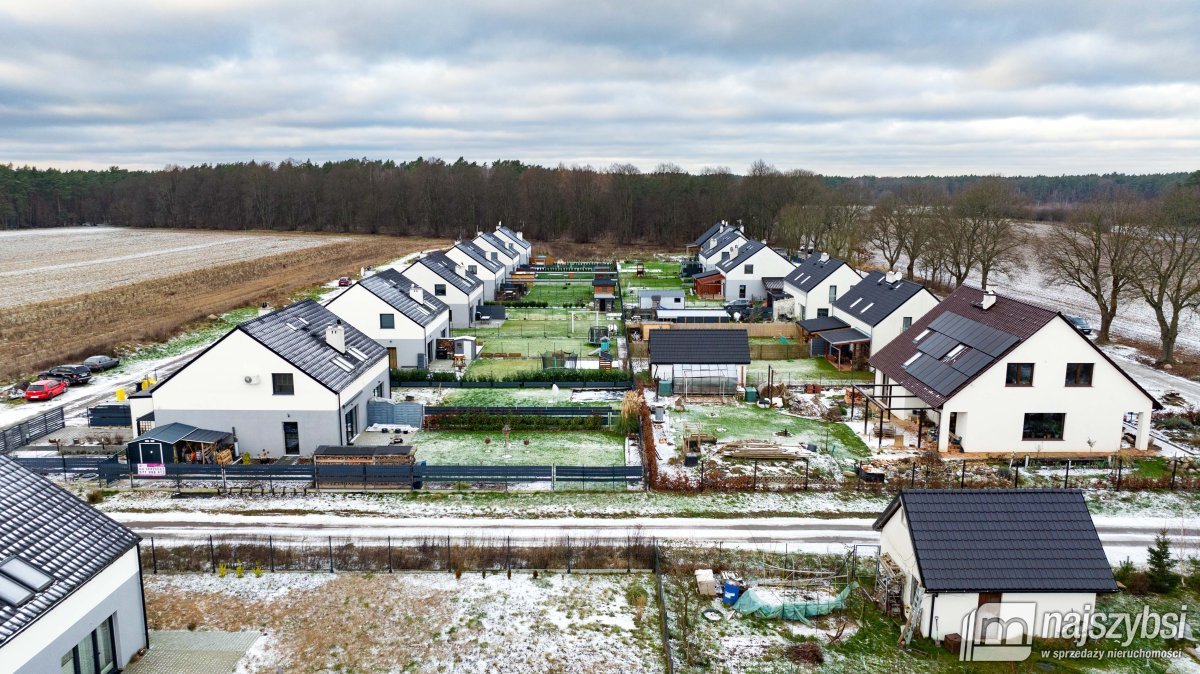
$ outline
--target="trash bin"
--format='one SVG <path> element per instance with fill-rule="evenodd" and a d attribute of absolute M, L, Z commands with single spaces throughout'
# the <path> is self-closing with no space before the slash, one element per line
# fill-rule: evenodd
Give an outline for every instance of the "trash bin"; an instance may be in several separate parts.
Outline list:
<path fill-rule="evenodd" d="M 731 606 L 736 603 L 742 591 L 741 585 L 735 581 L 725 581 L 723 592 L 723 603 Z"/>

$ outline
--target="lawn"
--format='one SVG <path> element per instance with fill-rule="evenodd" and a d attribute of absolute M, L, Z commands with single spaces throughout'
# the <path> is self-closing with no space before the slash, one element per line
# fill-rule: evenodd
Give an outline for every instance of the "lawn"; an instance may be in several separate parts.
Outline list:
<path fill-rule="evenodd" d="M 869 381 L 873 379 L 873 373 L 862 371 L 839 371 L 826 358 L 812 358 L 807 357 L 788 360 L 753 360 L 746 370 L 753 381 L 767 382 L 768 367 L 774 372 L 775 382 L 788 384 L 791 379 L 799 383 L 818 383 L 821 379 Z"/>
<path fill-rule="evenodd" d="M 593 293 L 591 281 L 581 281 L 577 280 L 565 281 L 538 280 L 530 291 L 519 301 L 528 302 L 545 302 L 552 307 L 561 307 L 565 304 L 575 305 L 581 302 L 588 303 L 592 301 Z"/>
<path fill-rule="evenodd" d="M 625 440 L 622 434 L 604 431 L 547 431 L 513 432 L 511 436 L 510 458 L 504 458 L 503 433 L 484 431 L 423 431 L 418 432 L 412 443 L 417 447 L 417 459 L 440 465 L 543 465 L 598 466 L 625 465 Z M 491 444 L 484 442 L 490 438 Z"/>
<path fill-rule="evenodd" d="M 566 351 L 585 355 L 598 348 L 587 343 L 588 327 L 597 323 L 595 312 L 577 310 L 573 322 L 570 313 L 562 309 L 530 309 L 512 311 L 509 318 L 498 327 L 485 327 L 453 330 L 454 335 L 472 335 L 478 337 L 483 344 L 483 354 L 518 353 L 530 358 L 539 356 L 548 351 Z M 610 325 L 601 317 L 602 324 Z"/>
<path fill-rule="evenodd" d="M 531 371 L 540 371 L 542 368 L 540 359 L 479 359 L 472 362 L 467 370 L 466 378 L 510 377 L 514 375 Z"/>
<path fill-rule="evenodd" d="M 870 456 L 870 451 L 860 438 L 844 424 L 787 415 L 776 409 L 763 409 L 751 404 L 734 403 L 725 405 L 688 405 L 684 413 L 672 412 L 677 441 L 681 445 L 684 424 L 695 424 L 708 431 L 715 433 L 719 442 L 743 439 L 773 440 L 775 432 L 787 429 L 793 437 L 787 439 L 787 444 L 812 443 L 824 449 L 831 448 L 835 455 L 844 453 L 854 456 L 865 457 Z"/>
<path fill-rule="evenodd" d="M 455 406 L 501 407 L 506 406 L 563 406 L 614 407 L 619 406 L 622 392 L 618 392 L 612 400 L 592 400 L 580 402 L 571 402 L 572 390 L 562 389 L 556 392 L 549 388 L 524 388 L 520 389 L 502 388 L 462 388 L 451 390 L 443 399 L 443 405 Z"/>

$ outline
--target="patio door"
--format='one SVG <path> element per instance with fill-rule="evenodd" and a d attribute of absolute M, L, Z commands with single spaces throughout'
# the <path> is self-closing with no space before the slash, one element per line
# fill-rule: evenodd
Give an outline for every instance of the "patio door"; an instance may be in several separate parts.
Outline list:
<path fill-rule="evenodd" d="M 346 436 L 345 440 L 348 443 L 352 442 L 358 431 L 357 407 L 353 407 L 348 411 L 347 411 L 344 417 Z"/>
<path fill-rule="evenodd" d="M 300 452 L 300 446 L 298 428 L 298 422 L 283 422 L 284 450 L 286 455 L 298 455 Z"/>

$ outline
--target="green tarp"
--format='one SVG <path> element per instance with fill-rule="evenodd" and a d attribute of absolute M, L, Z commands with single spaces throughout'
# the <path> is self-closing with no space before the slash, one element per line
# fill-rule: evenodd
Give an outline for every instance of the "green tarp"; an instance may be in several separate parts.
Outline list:
<path fill-rule="evenodd" d="M 851 583 L 835 597 L 825 600 L 806 602 L 791 601 L 786 597 L 768 587 L 759 586 L 746 590 L 734 605 L 734 609 L 744 615 L 753 615 L 764 618 L 781 618 L 785 620 L 796 620 L 810 625 L 808 618 L 826 615 L 834 611 L 845 608 L 846 602 L 855 585 Z"/>

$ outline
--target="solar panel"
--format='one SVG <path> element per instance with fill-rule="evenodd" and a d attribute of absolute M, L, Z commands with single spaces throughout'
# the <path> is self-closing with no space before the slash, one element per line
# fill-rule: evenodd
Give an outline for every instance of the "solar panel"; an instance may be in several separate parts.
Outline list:
<path fill-rule="evenodd" d="M 0 572 L 23 585 L 35 591 L 42 591 L 53 582 L 53 578 L 37 568 L 18 558 L 10 558 L 0 564 Z"/>
<path fill-rule="evenodd" d="M 995 357 L 1002 354 L 1020 340 L 1015 336 L 951 312 L 945 312 L 932 321 L 929 327 L 971 347 Z"/>
<path fill-rule="evenodd" d="M 19 607 L 32 598 L 34 593 L 30 589 L 6 576 L 0 575 L 0 601 L 14 607 Z"/>
<path fill-rule="evenodd" d="M 945 364 L 931 358 L 921 358 L 904 369 L 928 387 L 942 395 L 948 395 L 967 380 L 967 376 Z"/>
<path fill-rule="evenodd" d="M 918 343 L 918 350 L 936 359 L 941 359 L 956 346 L 960 343 L 958 341 L 946 335 L 940 333 L 934 332 Z"/>
<path fill-rule="evenodd" d="M 972 377 L 980 371 L 995 362 L 995 358 L 981 351 L 973 349 L 969 349 L 949 363 L 952 368 L 960 372 L 968 377 Z"/>

